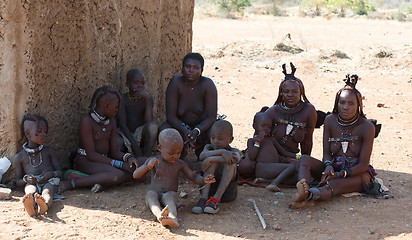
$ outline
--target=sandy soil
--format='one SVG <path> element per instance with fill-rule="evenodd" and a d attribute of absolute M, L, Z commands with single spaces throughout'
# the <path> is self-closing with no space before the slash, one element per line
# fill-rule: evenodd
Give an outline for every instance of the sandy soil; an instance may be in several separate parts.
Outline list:
<path fill-rule="evenodd" d="M 13 199 L 0 203 L 0 239 L 7 239 L 182 239 L 339 239 L 412 239 L 412 217 L 410 213 L 412 185 L 412 148 L 408 143 L 412 142 L 412 114 L 408 103 L 412 101 L 412 24 L 392 21 L 349 19 L 251 17 L 240 20 L 217 19 L 197 16 L 194 21 L 193 50 L 202 53 L 206 60 L 204 75 L 213 78 L 218 88 L 219 96 L 219 114 L 226 114 L 235 127 L 234 146 L 243 150 L 247 139 L 252 133 L 251 122 L 255 112 L 265 105 L 272 105 L 277 95 L 279 83 L 282 76 L 280 64 L 293 61 L 298 69 L 296 75 L 304 81 L 307 96 L 317 109 L 328 111 L 332 109 L 335 93 L 343 84 L 342 80 L 346 73 L 356 73 L 362 78 L 358 84 L 359 89 L 365 97 L 364 103 L 367 116 L 378 120 L 383 126 L 379 137 L 375 141 L 371 162 L 395 198 L 383 200 L 366 197 L 336 197 L 333 201 L 318 203 L 312 208 L 290 211 L 286 205 L 291 199 L 296 189 L 286 189 L 280 194 L 275 194 L 262 189 L 244 185 L 239 187 L 239 196 L 233 203 L 221 205 L 221 209 L 217 215 L 192 215 L 191 209 L 199 196 L 195 185 L 182 178 L 180 190 L 188 193 L 188 197 L 179 199 L 182 205 L 178 215 L 182 219 L 180 228 L 171 230 L 161 227 L 144 205 L 144 195 L 150 185 L 138 184 L 127 184 L 93 195 L 87 189 L 65 192 L 67 199 L 55 203 L 48 214 L 39 218 L 27 217 L 20 200 L 24 194 L 20 191 L 13 192 Z M 294 44 L 306 51 L 299 54 L 273 51 L 274 46 L 283 41 L 288 44 Z M 320 158 L 322 129 L 316 129 L 314 135 L 313 156 Z M 248 198 L 254 198 L 268 226 L 266 230 L 262 228 Z M 380 52 L 392 53 L 391 57 L 379 58 L 374 56 Z M 289 32 L 291 40 L 284 38 Z M 382 103 L 385 107 L 377 107 L 377 103 Z M 282 229 L 274 230 L 274 224 Z M 335 57 L 345 54 L 347 58 Z"/>

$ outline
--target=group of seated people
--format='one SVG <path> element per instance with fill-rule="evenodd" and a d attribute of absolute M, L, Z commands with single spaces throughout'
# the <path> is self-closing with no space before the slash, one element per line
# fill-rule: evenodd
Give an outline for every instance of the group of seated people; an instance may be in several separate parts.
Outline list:
<path fill-rule="evenodd" d="M 132 180 L 144 181 L 146 172 L 151 172 L 151 190 L 146 193 L 146 204 L 163 226 L 178 227 L 177 204 L 178 177 L 181 170 L 187 178 L 199 185 L 201 196 L 191 212 L 198 214 L 203 213 L 216 214 L 221 202 L 232 202 L 237 197 L 237 185 L 239 176 L 269 183 L 266 188 L 271 191 L 280 191 L 280 184 L 296 184 L 297 190 L 296 198 L 289 206 L 297 208 L 310 204 L 317 200 L 327 200 L 339 194 L 364 190 L 364 185 L 370 185 L 376 174 L 369 164 L 375 132 L 373 124 L 364 117 L 361 94 L 355 87 L 358 80 L 356 75 L 346 75 L 345 86 L 337 92 L 333 111 L 324 120 L 323 155 L 322 161 L 310 156 L 313 144 L 312 138 L 317 119 L 315 108 L 307 99 L 302 81 L 295 77 L 296 68 L 291 62 L 291 73 L 287 73 L 285 63 L 282 68 L 285 78 L 280 82 L 278 98 L 273 106 L 264 108 L 256 114 L 253 120 L 254 136 L 247 141 L 247 149 L 243 153 L 229 145 L 233 140 L 233 128 L 230 122 L 217 118 L 217 90 L 212 80 L 203 76 L 204 59 L 199 53 L 188 53 L 182 61 L 182 74 L 175 76 L 170 80 L 166 92 L 166 120 L 158 126 L 153 119 L 153 98 L 145 89 L 145 75 L 135 68 L 127 73 L 126 82 L 129 92 L 122 94 L 108 86 L 98 88 L 93 94 L 88 113 L 81 118 L 79 130 L 79 147 L 73 163 L 75 169 L 83 173 L 82 177 L 59 181 L 63 174 L 52 148 L 44 145 L 48 131 L 47 119 L 37 115 L 26 115 L 21 122 L 21 129 L 24 141 L 23 150 L 15 156 L 15 168 L 16 184 L 24 187 L 25 195 L 22 200 L 25 209 L 30 216 L 45 213 L 50 208 L 54 194 L 77 188 L 89 187 L 95 193 L 108 187 Z M 201 163 L 201 175 L 194 173 L 183 159 L 192 149 Z M 157 154 L 153 154 L 157 141 Z"/>

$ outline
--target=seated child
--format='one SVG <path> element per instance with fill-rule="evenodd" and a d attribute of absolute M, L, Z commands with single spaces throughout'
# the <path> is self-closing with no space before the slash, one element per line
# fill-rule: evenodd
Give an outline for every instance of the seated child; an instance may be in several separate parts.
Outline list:
<path fill-rule="evenodd" d="M 126 93 L 122 94 L 122 100 L 120 106 L 118 119 L 119 129 L 118 133 L 120 137 L 119 140 L 119 147 L 125 146 L 128 152 L 133 154 L 136 156 L 144 156 L 149 157 L 156 143 L 157 134 L 158 128 L 157 124 L 153 121 L 153 106 L 154 102 L 153 98 L 145 89 L 145 75 L 139 70 L 133 69 L 127 72 L 126 81 L 129 91 Z"/>
<path fill-rule="evenodd" d="M 89 113 L 82 117 L 80 121 L 79 134 L 80 137 L 78 153 L 74 161 L 75 169 L 89 175 L 78 179 L 72 179 L 69 181 L 63 181 L 58 192 L 63 192 L 69 189 L 74 189 L 78 187 L 93 187 L 91 192 L 99 192 L 105 187 L 111 186 L 132 180 L 132 174 L 138 163 L 143 163 L 146 158 L 141 158 L 137 159 L 128 153 L 125 154 L 119 151 L 117 144 L 116 124 L 115 117 L 117 113 L 121 97 L 120 93 L 116 90 L 108 86 L 105 86 L 98 89 L 94 92 L 90 106 Z"/>
<path fill-rule="evenodd" d="M 272 122 L 268 115 L 264 112 L 257 112 L 253 121 L 253 127 L 255 130 L 254 137 L 249 139 L 247 143 L 247 155 L 245 159 L 243 159 L 239 165 L 239 171 L 242 176 L 248 177 L 255 176 L 258 181 L 266 180 L 272 182 L 265 188 L 271 191 L 280 191 L 278 185 L 298 171 L 296 164 L 290 163 L 281 163 L 281 158 L 299 158 L 300 154 L 295 154 L 288 152 L 277 142 L 275 138 L 269 135 L 271 131 Z"/>
<path fill-rule="evenodd" d="M 53 197 L 58 187 L 62 173 L 54 152 L 53 148 L 43 145 L 46 140 L 48 129 L 48 124 L 44 117 L 36 115 L 26 115 L 21 122 L 21 128 L 23 139 L 27 137 L 27 142 L 24 143 L 23 148 L 15 157 L 15 168 L 16 186 L 24 186 L 25 195 L 22 200 L 25 209 L 30 216 L 33 216 L 37 214 L 44 214 L 51 206 L 53 202 Z"/>
<path fill-rule="evenodd" d="M 212 185 L 205 185 L 201 192 L 201 197 L 196 206 L 192 208 L 192 213 L 209 213 L 214 214 L 218 212 L 220 202 L 227 202 L 235 200 L 237 193 L 237 183 L 238 177 L 237 168 L 237 164 L 240 159 L 241 155 L 239 150 L 231 147 L 229 145 L 233 140 L 233 128 L 230 122 L 223 120 L 217 120 L 211 128 L 211 135 L 210 140 L 211 144 L 206 145 L 203 152 L 200 155 L 200 160 L 202 160 L 202 170 L 205 176 L 213 173 L 216 177 L 216 183 Z"/>
<path fill-rule="evenodd" d="M 136 169 L 133 174 L 133 178 L 141 178 L 147 171 L 151 171 L 151 190 L 148 191 L 146 195 L 146 203 L 152 212 L 163 226 L 180 227 L 177 218 L 177 200 L 178 180 L 179 172 L 182 171 L 189 179 L 197 184 L 209 184 L 214 182 L 214 178 L 213 175 L 209 175 L 204 178 L 196 174 L 188 167 L 187 163 L 179 159 L 181 153 L 183 148 L 183 140 L 179 132 L 174 129 L 169 128 L 160 132 L 158 149 L 161 154 L 146 160 L 145 164 Z"/>

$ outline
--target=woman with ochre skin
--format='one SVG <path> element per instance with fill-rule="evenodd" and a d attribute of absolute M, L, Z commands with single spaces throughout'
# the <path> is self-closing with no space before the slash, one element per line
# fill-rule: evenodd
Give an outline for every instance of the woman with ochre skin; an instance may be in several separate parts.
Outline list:
<path fill-rule="evenodd" d="M 204 64 L 204 58 L 198 53 L 189 53 L 184 58 L 182 62 L 182 74 L 173 77 L 169 83 L 166 92 L 166 114 L 167 120 L 163 122 L 159 128 L 159 132 L 166 128 L 174 128 L 179 131 L 185 143 L 185 149 L 195 149 L 198 156 L 209 139 L 209 131 L 211 127 L 216 120 L 217 114 L 217 90 L 215 85 L 211 79 L 203 76 L 202 75 Z"/>
<path fill-rule="evenodd" d="M 294 76 L 296 69 L 294 65 L 290 63 L 292 71 L 291 74 L 287 74 L 285 64 L 282 65 L 285 76 L 280 85 L 278 97 L 274 105 L 266 111 L 272 122 L 272 131 L 271 135 L 275 138 L 286 151 L 294 155 L 295 158 L 286 157 L 285 154 L 277 156 L 272 159 L 263 161 L 255 166 L 255 177 L 263 177 L 272 175 L 277 166 L 271 163 L 294 163 L 297 165 L 301 154 L 310 155 L 312 150 L 312 142 L 313 132 L 316 124 L 317 118 L 316 110 L 306 97 L 304 87 L 302 81 Z M 239 171 L 241 175 L 250 173 L 253 163 L 249 160 L 243 159 L 239 166 Z M 296 182 L 296 176 L 294 181 Z"/>
<path fill-rule="evenodd" d="M 366 119 L 363 112 L 362 97 L 359 91 L 355 87 L 358 79 L 357 75 L 347 76 L 345 80 L 346 85 L 337 92 L 333 112 L 334 113 L 326 117 L 325 121 L 323 139 L 323 162 L 309 156 L 302 156 L 299 166 L 299 181 L 297 185 L 298 192 L 296 201 L 291 204 L 290 207 L 297 208 L 302 207 L 309 204 L 313 205 L 313 201 L 318 200 L 328 200 L 334 196 L 341 194 L 353 192 L 364 192 L 364 185 L 370 186 L 376 174 L 372 166 L 369 165 L 373 144 L 375 129 L 372 123 Z M 311 177 L 321 182 L 315 187 L 309 189 L 309 182 Z"/>

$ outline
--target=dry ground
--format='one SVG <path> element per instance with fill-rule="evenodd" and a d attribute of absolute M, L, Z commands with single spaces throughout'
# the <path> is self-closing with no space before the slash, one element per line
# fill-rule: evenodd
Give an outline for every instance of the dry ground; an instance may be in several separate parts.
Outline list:
<path fill-rule="evenodd" d="M 411 195 L 412 187 L 412 146 L 412 116 L 409 104 L 412 100 L 412 24 L 391 21 L 348 19 L 251 17 L 240 20 L 219 19 L 197 16 L 194 21 L 194 33 L 193 50 L 202 53 L 206 60 L 204 75 L 214 79 L 219 93 L 219 113 L 227 115 L 235 127 L 234 146 L 244 150 L 247 138 L 252 135 L 251 121 L 255 112 L 265 105 L 272 105 L 277 96 L 282 63 L 293 61 L 298 69 L 296 74 L 305 84 L 307 96 L 317 109 L 328 111 L 332 109 L 336 91 L 343 86 L 342 80 L 346 73 L 356 73 L 362 78 L 357 86 L 364 96 L 365 111 L 369 118 L 374 118 L 384 125 L 380 135 L 375 141 L 371 162 L 396 198 L 387 200 L 361 197 L 346 198 L 337 196 L 333 201 L 320 203 L 310 209 L 288 210 L 287 205 L 296 189 L 285 189 L 282 194 L 274 194 L 265 190 L 248 186 L 239 186 L 239 196 L 235 202 L 221 205 L 221 210 L 216 216 L 191 214 L 191 209 L 199 196 L 194 185 L 183 178 L 180 190 L 188 193 L 188 197 L 178 200 L 183 204 L 178 213 L 182 219 L 180 228 L 171 230 L 161 227 L 144 205 L 144 195 L 150 185 L 138 184 L 129 184 L 110 189 L 98 194 L 91 194 L 87 189 L 65 192 L 67 199 L 56 203 L 45 217 L 31 219 L 25 214 L 21 202 L 22 192 L 13 192 L 13 199 L 0 203 L 0 239 L 197 239 L 381 239 L 412 239 Z M 306 51 L 299 54 L 273 51 L 274 46 L 282 41 L 287 44 L 292 43 Z M 255 199 L 269 227 L 263 231 L 248 198 Z M 315 130 L 313 156 L 320 158 L 322 129 Z M 386 53 L 391 57 L 379 58 L 375 56 Z M 282 228 L 278 231 L 272 228 L 275 223 Z M 377 107 L 377 103 L 383 103 L 384 107 Z M 284 38 L 289 33 L 292 39 Z"/>

